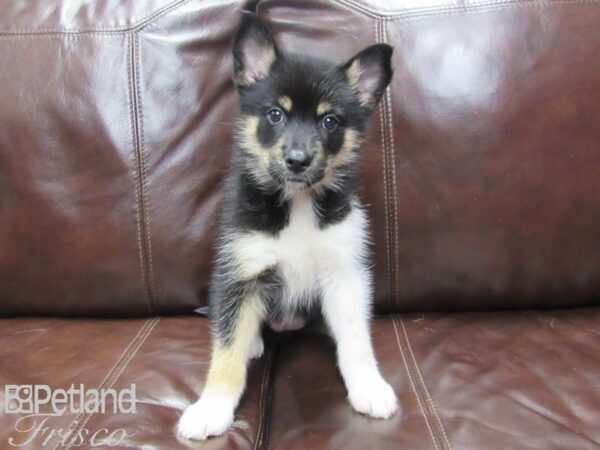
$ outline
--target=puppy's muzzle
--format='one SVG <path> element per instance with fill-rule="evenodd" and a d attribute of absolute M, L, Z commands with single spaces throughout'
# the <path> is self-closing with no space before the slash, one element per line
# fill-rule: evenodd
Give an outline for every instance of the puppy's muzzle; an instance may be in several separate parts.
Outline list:
<path fill-rule="evenodd" d="M 314 155 L 308 153 L 308 152 L 300 150 L 291 150 L 286 154 L 285 158 L 285 162 L 286 166 L 291 172 L 295 174 L 299 174 L 303 172 L 311 165 Z"/>

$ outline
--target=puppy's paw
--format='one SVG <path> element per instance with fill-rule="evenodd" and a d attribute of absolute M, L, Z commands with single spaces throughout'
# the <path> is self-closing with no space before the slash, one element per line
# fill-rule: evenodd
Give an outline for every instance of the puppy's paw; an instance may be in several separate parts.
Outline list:
<path fill-rule="evenodd" d="M 250 348 L 249 357 L 251 359 L 257 359 L 261 357 L 263 355 L 264 351 L 264 343 L 262 338 L 259 334 L 253 341 Z"/>
<path fill-rule="evenodd" d="M 390 385 L 378 374 L 375 374 L 370 376 L 364 377 L 357 383 L 352 388 L 349 392 L 349 400 L 352 406 L 357 412 L 365 414 L 375 418 L 384 419 L 390 418 L 398 409 L 398 404 L 396 396 Z"/>
<path fill-rule="evenodd" d="M 177 428 L 178 435 L 186 439 L 203 440 L 211 436 L 218 436 L 223 434 L 229 429 L 233 422 L 234 416 L 234 407 L 229 399 L 215 395 L 208 395 L 201 397 L 198 401 L 187 408 L 180 419 Z"/>

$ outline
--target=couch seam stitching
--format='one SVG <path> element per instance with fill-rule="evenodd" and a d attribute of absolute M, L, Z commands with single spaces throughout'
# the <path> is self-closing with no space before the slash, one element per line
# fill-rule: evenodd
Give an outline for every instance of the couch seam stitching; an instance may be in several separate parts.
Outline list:
<path fill-rule="evenodd" d="M 403 17 L 392 17 L 388 18 L 389 23 L 403 20 L 408 21 L 434 17 L 447 17 L 456 15 L 460 13 L 464 16 L 494 11 L 507 10 L 524 7 L 537 7 L 552 6 L 556 5 L 561 6 L 566 6 L 581 4 L 595 4 L 599 3 L 599 0 L 580 0 L 554 1 L 550 0 L 546 3 L 535 1 L 525 3 L 491 4 L 480 7 L 468 7 L 464 9 L 446 10 L 429 12 Z"/>
<path fill-rule="evenodd" d="M 118 379 L 130 363 L 134 358 L 141 347 L 146 341 L 156 326 L 160 321 L 160 317 L 156 317 L 151 320 L 150 324 L 130 355 L 120 367 L 115 370 L 111 376 L 112 381 L 108 385 L 109 390 Z M 80 423 L 82 424 L 75 429 L 76 433 L 84 427 L 95 413 L 89 413 L 84 416 L 84 420 Z M 66 448 L 68 450 L 73 446 L 73 438 L 71 440 Z"/>
<path fill-rule="evenodd" d="M 128 66 L 127 73 L 128 79 L 129 99 L 128 99 L 130 114 L 130 128 L 132 136 L 133 152 L 135 196 L 135 203 L 134 207 L 136 216 L 136 229 L 138 249 L 138 255 L 142 285 L 144 290 L 144 299 L 149 312 L 152 313 L 152 308 L 150 303 L 147 283 L 144 264 L 145 260 L 142 236 L 141 202 L 140 195 L 138 161 L 138 136 L 135 109 L 135 91 L 132 65 L 135 58 L 133 55 L 133 36 L 130 32 L 127 41 Z"/>
<path fill-rule="evenodd" d="M 156 295 L 156 286 L 154 272 L 151 232 L 151 221 L 148 203 L 147 170 L 146 150 L 143 113 L 143 107 L 141 91 L 140 72 L 140 63 L 141 57 L 139 51 L 139 36 L 136 32 L 134 41 L 135 47 L 135 61 L 134 65 L 136 74 L 137 96 L 137 116 L 139 136 L 140 165 L 143 177 L 142 182 L 142 195 L 144 219 L 146 246 L 147 268 L 149 280 L 149 287 L 151 295 L 150 299 L 152 306 L 156 309 L 157 296 Z"/>
<path fill-rule="evenodd" d="M 69 35 L 97 35 L 120 34 L 125 34 L 134 31 L 140 30 L 154 23 L 174 10 L 193 0 L 174 0 L 174 1 L 143 17 L 129 26 L 110 28 L 74 29 L 53 29 L 23 30 L 8 30 L 4 31 L 0 30 L 0 38 L 3 36 L 28 36 Z"/>
<path fill-rule="evenodd" d="M 111 375 L 126 357 L 130 351 L 134 342 L 144 333 L 154 319 L 147 319 L 137 333 L 130 341 L 107 373 L 99 384 L 97 389 L 102 389 Z M 73 433 L 75 427 L 79 428 L 79 422 L 85 414 L 84 412 L 80 412 L 72 421 L 66 431 L 66 436 L 70 438 Z M 65 448 L 63 443 L 64 439 L 60 439 L 53 450 L 57 450 L 60 448 Z"/>
<path fill-rule="evenodd" d="M 139 100 L 139 73 L 137 67 L 137 41 L 138 37 L 136 32 L 129 33 L 129 54 L 128 73 L 130 85 L 131 109 L 130 113 L 132 126 L 134 154 L 134 173 L 136 204 L 137 239 L 139 251 L 140 267 L 145 297 L 145 301 L 150 314 L 154 314 L 154 292 L 151 285 L 151 279 L 149 265 L 147 231 L 147 215 L 144 198 L 145 182 L 145 177 L 141 138 Z"/>
<path fill-rule="evenodd" d="M 529 1 L 519 0 L 512 2 L 491 2 L 472 5 L 458 5 L 451 7 L 432 9 L 413 12 L 408 11 L 392 15 L 378 14 L 364 10 L 359 7 L 344 0 L 331 0 L 338 6 L 354 13 L 358 13 L 368 17 L 387 21 L 408 20 L 434 16 L 453 15 L 460 12 L 467 14 L 519 7 L 532 6 L 544 7 L 556 5 L 599 4 L 600 0 L 549 0 L 543 3 L 536 0 Z M 163 10 L 159 15 L 146 22 L 150 16 L 129 27 L 109 29 L 73 30 L 45 30 L 12 32 L 8 31 L 0 32 L 0 40 L 24 40 L 36 38 L 54 38 L 64 36 L 78 37 L 83 35 L 106 36 L 122 35 L 138 30 L 142 30 L 191 0 L 183 0 L 179 3 L 171 3 L 171 9 L 167 11 Z"/>
<path fill-rule="evenodd" d="M 186 4 L 191 2 L 193 0 L 177 0 L 163 7 L 163 8 L 152 15 L 150 15 L 143 19 L 137 22 L 133 27 L 134 31 L 139 31 L 148 26 L 155 23 L 162 18 L 166 16 L 171 12 Z"/>
<path fill-rule="evenodd" d="M 427 398 L 427 400 L 433 411 L 435 418 L 437 421 L 445 442 L 450 450 L 452 449 L 452 447 L 447 436 L 446 432 L 437 410 L 436 406 L 431 397 L 428 389 L 424 381 L 422 374 L 418 365 L 412 349 L 405 325 L 402 319 L 398 315 L 398 319 L 402 327 L 405 338 L 406 343 L 420 382 Z"/>
<path fill-rule="evenodd" d="M 392 315 L 392 324 L 395 332 L 397 345 L 409 379 L 410 384 L 417 400 L 419 406 L 423 415 L 428 431 L 433 442 L 436 450 L 440 449 L 439 448 L 437 441 L 432 429 L 427 412 L 423 404 L 415 384 L 403 349 L 400 341 L 400 337 L 397 328 L 396 323 L 396 319 Z"/>
<path fill-rule="evenodd" d="M 594 4 L 599 3 L 599 0 L 549 0 L 545 2 L 541 2 L 538 0 L 525 0 L 503 1 L 484 2 L 469 5 L 447 4 L 441 7 L 423 8 L 411 11 L 409 10 L 392 14 L 378 13 L 365 8 L 350 0 L 331 0 L 336 4 L 345 9 L 356 13 L 357 12 L 367 17 L 379 19 L 386 21 L 407 20 L 407 19 L 427 17 L 431 16 L 450 15 L 460 12 L 467 13 L 525 6 L 540 6 L 580 4 Z"/>
<path fill-rule="evenodd" d="M 194 0 L 181 0 L 177 3 L 173 3 L 165 8 L 164 12 L 153 18 L 150 18 L 145 21 L 141 21 L 136 25 L 135 30 L 137 31 L 141 31 L 153 25 L 161 19 L 166 16 L 171 12 L 183 6 L 188 3 L 190 3 Z"/>
<path fill-rule="evenodd" d="M 381 139 L 382 161 L 383 184 L 384 190 L 384 206 L 386 245 L 387 286 L 388 290 L 388 301 L 391 301 L 392 297 L 392 280 L 391 257 L 389 241 L 390 241 L 389 221 L 390 223 L 389 214 L 388 184 L 387 175 L 387 146 L 384 129 L 384 119 L 383 104 L 379 104 L 379 109 L 380 133 Z M 376 42 L 380 42 L 380 20 L 375 20 L 375 38 Z"/>
<path fill-rule="evenodd" d="M 73 33 L 55 33 L 33 34 L 0 34 L 0 40 L 13 41 L 17 41 L 21 40 L 23 41 L 37 39 L 55 39 L 59 38 L 70 39 L 76 39 L 84 36 L 105 37 L 118 37 L 126 35 L 131 31 L 125 31 L 123 32 L 90 33 L 81 33 L 77 34 Z"/>
<path fill-rule="evenodd" d="M 392 297 L 389 301 L 397 302 L 398 274 L 399 261 L 398 260 L 398 217 L 397 208 L 398 202 L 397 193 L 396 170 L 395 160 L 396 154 L 393 136 L 393 121 L 391 101 L 391 84 L 386 89 L 383 98 L 382 104 L 385 108 L 387 137 L 388 141 L 388 154 L 389 158 L 388 162 L 389 178 L 391 181 L 391 197 L 390 212 L 393 226 L 390 232 L 390 236 L 392 243 L 392 266 L 393 274 Z M 380 27 L 382 42 L 387 43 L 387 31 L 385 22 L 381 21 Z"/>

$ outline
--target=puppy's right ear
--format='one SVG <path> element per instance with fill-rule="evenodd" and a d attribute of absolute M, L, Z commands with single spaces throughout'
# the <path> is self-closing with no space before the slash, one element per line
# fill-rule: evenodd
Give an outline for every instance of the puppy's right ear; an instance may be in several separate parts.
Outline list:
<path fill-rule="evenodd" d="M 270 31 L 264 22 L 256 14 L 248 12 L 244 12 L 242 18 L 241 26 L 234 40 L 233 50 L 234 64 L 234 82 L 239 89 L 247 87 L 258 81 L 267 77 L 273 65 L 279 56 L 279 52 Z"/>

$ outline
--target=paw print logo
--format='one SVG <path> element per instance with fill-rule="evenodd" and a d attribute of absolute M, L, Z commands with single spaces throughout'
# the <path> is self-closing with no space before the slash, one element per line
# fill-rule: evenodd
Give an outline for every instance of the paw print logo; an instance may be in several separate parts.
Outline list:
<path fill-rule="evenodd" d="M 14 414 L 21 413 L 30 414 L 34 412 L 33 401 L 33 387 L 30 385 L 5 385 L 5 414 Z"/>

